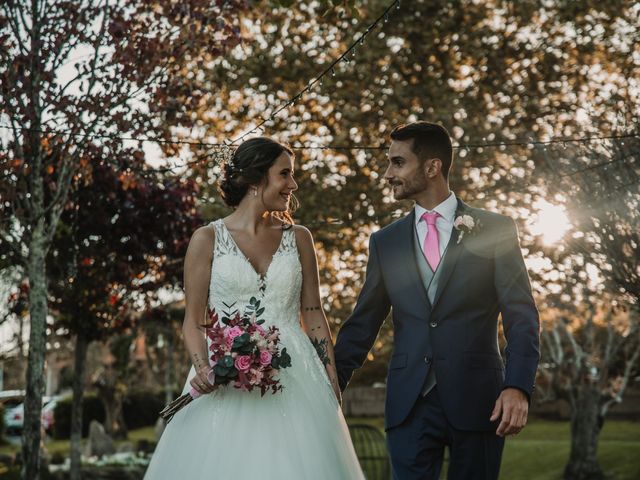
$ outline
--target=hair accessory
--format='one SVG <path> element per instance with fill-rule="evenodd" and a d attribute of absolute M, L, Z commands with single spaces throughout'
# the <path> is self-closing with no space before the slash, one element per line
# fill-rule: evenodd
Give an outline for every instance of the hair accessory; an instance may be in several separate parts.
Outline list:
<path fill-rule="evenodd" d="M 235 151 L 235 149 L 228 145 L 218 145 L 215 150 L 213 154 L 217 164 L 222 165 L 227 164 L 230 172 L 234 174 L 242 172 L 242 169 L 237 168 L 233 162 Z"/>

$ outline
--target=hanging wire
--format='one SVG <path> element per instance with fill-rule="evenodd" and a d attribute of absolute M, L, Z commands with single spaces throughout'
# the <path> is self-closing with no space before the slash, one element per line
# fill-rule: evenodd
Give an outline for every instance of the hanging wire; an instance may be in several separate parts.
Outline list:
<path fill-rule="evenodd" d="M 317 83 L 322 81 L 323 77 L 335 71 L 335 68 L 343 59 L 348 62 L 348 54 L 355 56 L 356 47 L 363 42 L 366 37 L 382 20 L 387 21 L 390 13 L 394 7 L 400 9 L 400 0 L 394 0 L 384 11 L 349 47 L 322 72 L 314 79 L 310 82 L 287 102 L 271 113 L 268 117 L 264 119 L 256 126 L 241 135 L 231 142 L 232 145 L 243 140 L 246 137 L 254 132 L 268 122 L 273 120 L 278 114 L 292 105 L 297 101 Z"/>

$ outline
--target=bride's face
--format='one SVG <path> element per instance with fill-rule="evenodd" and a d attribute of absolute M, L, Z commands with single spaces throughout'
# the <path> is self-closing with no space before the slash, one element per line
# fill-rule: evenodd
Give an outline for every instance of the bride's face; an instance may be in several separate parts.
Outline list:
<path fill-rule="evenodd" d="M 292 192 L 297 190 L 298 186 L 294 179 L 294 169 L 293 158 L 288 152 L 283 152 L 276 160 L 269 170 L 263 188 L 261 196 L 265 206 L 268 211 L 287 211 L 289 207 Z"/>

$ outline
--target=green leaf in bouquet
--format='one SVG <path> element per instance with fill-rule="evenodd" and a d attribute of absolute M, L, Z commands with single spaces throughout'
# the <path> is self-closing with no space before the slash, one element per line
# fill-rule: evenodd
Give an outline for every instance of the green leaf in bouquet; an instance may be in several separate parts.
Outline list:
<path fill-rule="evenodd" d="M 261 309 L 260 307 L 260 309 L 256 311 L 256 316 L 259 316 L 263 314 L 265 309 L 263 306 Z"/>
<path fill-rule="evenodd" d="M 261 325 L 265 323 L 265 320 L 258 320 L 257 319 L 256 324 Z"/>
<path fill-rule="evenodd" d="M 286 368 L 291 366 L 291 359 L 290 355 L 286 352 L 286 348 L 285 348 L 281 351 L 280 356 L 280 364 L 282 368 Z"/>
<path fill-rule="evenodd" d="M 219 361 L 218 365 L 220 365 L 224 367 L 229 368 L 233 367 L 234 363 L 234 361 L 232 357 L 228 355 L 226 355 Z"/>
<path fill-rule="evenodd" d="M 229 325 L 230 321 L 230 318 L 229 318 L 225 316 L 221 318 L 222 323 L 226 324 L 224 325 Z"/>
<path fill-rule="evenodd" d="M 221 364 L 217 364 L 214 368 L 214 372 L 217 377 L 225 377 L 229 374 L 231 369 L 227 367 L 222 366 Z"/>
<path fill-rule="evenodd" d="M 250 336 L 248 333 L 244 333 L 234 338 L 234 341 L 232 345 L 232 349 L 239 349 L 244 346 L 248 344 L 250 341 Z"/>
<path fill-rule="evenodd" d="M 278 357 L 275 356 L 272 358 L 271 365 L 274 369 L 279 369 L 280 367 L 280 360 Z"/>
<path fill-rule="evenodd" d="M 227 376 L 227 378 L 234 379 L 238 377 L 238 372 L 235 368 L 231 368 Z"/>
<path fill-rule="evenodd" d="M 256 304 L 257 301 L 258 303 L 258 301 L 255 297 L 251 297 L 250 302 L 251 306 L 252 305 Z"/>

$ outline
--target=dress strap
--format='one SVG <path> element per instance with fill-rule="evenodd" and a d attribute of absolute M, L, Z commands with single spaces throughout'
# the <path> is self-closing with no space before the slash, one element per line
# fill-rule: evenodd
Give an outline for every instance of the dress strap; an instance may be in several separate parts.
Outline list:
<path fill-rule="evenodd" d="M 235 254 L 236 252 L 236 245 L 223 223 L 223 219 L 219 219 L 212 222 L 214 228 L 215 234 L 214 257 L 222 255 Z"/>
<path fill-rule="evenodd" d="M 297 245 L 296 240 L 295 231 L 294 227 L 284 229 L 283 233 L 283 237 L 282 241 L 281 252 L 284 253 L 297 252 Z"/>

